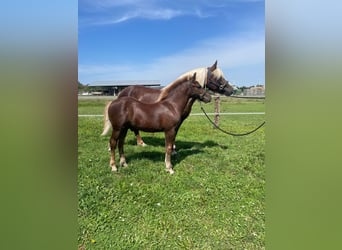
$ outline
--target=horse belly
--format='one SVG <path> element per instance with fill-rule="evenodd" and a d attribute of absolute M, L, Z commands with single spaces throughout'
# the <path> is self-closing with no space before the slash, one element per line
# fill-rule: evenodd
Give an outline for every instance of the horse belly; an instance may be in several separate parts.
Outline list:
<path fill-rule="evenodd" d="M 141 110 L 138 109 L 133 112 L 133 115 L 131 121 L 131 127 L 142 131 L 149 132 L 161 132 L 169 129 L 170 125 L 172 128 L 172 126 L 168 120 L 168 116 L 163 112 L 159 112 L 155 110 L 151 111 Z"/>
<path fill-rule="evenodd" d="M 156 120 L 144 117 L 137 115 L 132 120 L 130 125 L 132 126 L 130 127 L 146 132 L 159 132 L 164 131 L 164 129 L 162 125 L 158 122 Z"/>

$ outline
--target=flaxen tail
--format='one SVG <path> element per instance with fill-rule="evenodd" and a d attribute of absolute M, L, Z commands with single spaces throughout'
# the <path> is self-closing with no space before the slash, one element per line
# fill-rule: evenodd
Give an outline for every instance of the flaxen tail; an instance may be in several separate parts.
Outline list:
<path fill-rule="evenodd" d="M 103 131 L 101 135 L 102 136 L 108 135 L 112 128 L 112 126 L 109 120 L 108 113 L 108 109 L 111 103 L 112 102 L 108 102 L 105 107 L 104 114 L 104 124 Z"/>

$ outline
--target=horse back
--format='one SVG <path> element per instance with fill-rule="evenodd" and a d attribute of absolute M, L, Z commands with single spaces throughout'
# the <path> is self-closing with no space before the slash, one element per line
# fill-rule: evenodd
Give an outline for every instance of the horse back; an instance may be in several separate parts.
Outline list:
<path fill-rule="evenodd" d="M 149 103 L 154 103 L 157 99 L 160 93 L 160 91 L 159 89 L 151 88 L 137 85 L 135 86 L 130 86 L 124 89 L 119 93 L 118 98 L 125 97 L 132 97 L 142 102 Z"/>

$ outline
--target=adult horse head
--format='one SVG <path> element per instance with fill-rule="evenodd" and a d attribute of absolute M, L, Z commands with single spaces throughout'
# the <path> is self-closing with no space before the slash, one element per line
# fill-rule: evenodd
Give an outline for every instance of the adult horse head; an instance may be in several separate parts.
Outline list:
<path fill-rule="evenodd" d="M 212 66 L 208 68 L 208 70 L 207 85 L 206 83 L 207 88 L 215 92 L 228 96 L 232 95 L 234 91 L 234 88 L 230 85 L 228 80 L 225 79 L 223 72 L 220 68 L 217 67 L 217 60 Z"/>
<path fill-rule="evenodd" d="M 215 62 L 212 66 L 208 67 L 197 68 L 184 73 L 178 78 L 180 78 L 186 75 L 190 78 L 195 71 L 197 74 L 197 79 L 200 84 L 203 88 L 207 88 L 212 91 L 216 93 L 219 93 L 228 96 L 232 95 L 234 91 L 234 88 L 230 85 L 228 80 L 225 79 L 223 72 L 218 66 L 217 68 L 217 61 L 215 61 Z"/>

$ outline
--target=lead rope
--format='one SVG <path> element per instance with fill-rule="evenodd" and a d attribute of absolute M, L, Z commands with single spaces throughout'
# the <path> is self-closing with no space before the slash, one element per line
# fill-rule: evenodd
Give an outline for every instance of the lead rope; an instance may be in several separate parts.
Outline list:
<path fill-rule="evenodd" d="M 234 133 L 226 131 L 222 129 L 213 122 L 207 114 L 202 106 L 202 102 L 200 100 L 200 107 L 202 111 L 213 126 L 222 132 L 229 135 L 234 136 L 243 136 L 248 135 L 256 131 L 262 127 L 265 123 L 265 121 L 262 123 L 256 128 L 251 131 L 244 133 Z"/>

